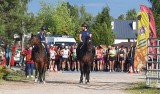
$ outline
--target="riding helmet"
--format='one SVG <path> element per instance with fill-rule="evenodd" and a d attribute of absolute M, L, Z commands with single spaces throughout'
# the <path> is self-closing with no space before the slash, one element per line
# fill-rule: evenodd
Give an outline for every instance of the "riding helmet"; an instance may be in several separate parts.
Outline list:
<path fill-rule="evenodd" d="M 42 26 L 41 28 L 42 32 L 44 30 L 48 30 L 48 27 L 46 26 Z"/>
<path fill-rule="evenodd" d="M 81 27 L 85 27 L 88 28 L 88 25 L 84 23 L 84 25 L 83 23 Z"/>

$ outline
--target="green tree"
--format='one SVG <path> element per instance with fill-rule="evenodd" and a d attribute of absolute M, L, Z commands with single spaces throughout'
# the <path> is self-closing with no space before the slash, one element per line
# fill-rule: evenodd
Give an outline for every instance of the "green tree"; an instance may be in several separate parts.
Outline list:
<path fill-rule="evenodd" d="M 83 5 L 79 7 L 79 10 L 80 14 L 79 15 L 80 19 L 79 22 L 81 26 L 83 23 L 90 24 L 90 23 L 93 18 L 91 14 L 87 13 L 84 5 Z"/>
<path fill-rule="evenodd" d="M 111 18 L 109 14 L 109 8 L 108 6 L 104 8 L 103 8 L 102 12 L 97 15 L 95 22 L 92 26 L 91 31 L 92 29 L 93 35 L 93 39 L 95 44 L 97 45 L 102 44 L 109 45 L 113 44 L 114 40 L 114 35 L 111 29 Z"/>
<path fill-rule="evenodd" d="M 70 11 L 67 7 L 67 3 L 65 2 L 61 2 L 63 3 L 59 3 L 56 8 L 55 10 L 55 14 L 54 17 L 56 26 L 55 31 L 59 34 L 64 34 L 64 33 L 68 35 L 75 35 L 75 23 L 73 21 L 74 18 L 70 15 Z"/>
<path fill-rule="evenodd" d="M 80 30 L 79 26 L 80 28 L 79 17 L 79 11 L 78 6 L 74 5 L 70 5 L 68 1 L 67 3 L 67 7 L 70 11 L 70 16 L 74 18 L 72 19 L 75 25 L 74 29 L 75 27 L 75 35 L 73 35 L 77 41 L 78 39 L 78 35 Z"/>
<path fill-rule="evenodd" d="M 126 14 L 126 20 L 136 20 L 137 18 L 137 14 L 135 9 L 133 9 L 129 10 Z"/>
<path fill-rule="evenodd" d="M 3 0 L 0 4 L 0 29 L 1 29 L 0 32 L 1 36 L 3 36 L 8 40 L 9 40 L 13 39 L 13 35 L 16 33 L 18 34 L 22 34 L 23 30 L 22 31 L 23 24 L 22 24 L 25 18 L 25 14 L 27 13 L 27 5 L 29 1 L 32 1 L 30 0 Z"/>
<path fill-rule="evenodd" d="M 124 16 L 123 14 L 119 16 L 118 19 L 119 20 L 125 20 L 125 14 Z"/>

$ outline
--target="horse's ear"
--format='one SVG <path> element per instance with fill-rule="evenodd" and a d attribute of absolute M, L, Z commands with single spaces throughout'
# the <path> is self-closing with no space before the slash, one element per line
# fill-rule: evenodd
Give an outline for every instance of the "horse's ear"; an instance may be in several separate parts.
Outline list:
<path fill-rule="evenodd" d="M 35 35 L 31 34 L 31 38 Z"/>

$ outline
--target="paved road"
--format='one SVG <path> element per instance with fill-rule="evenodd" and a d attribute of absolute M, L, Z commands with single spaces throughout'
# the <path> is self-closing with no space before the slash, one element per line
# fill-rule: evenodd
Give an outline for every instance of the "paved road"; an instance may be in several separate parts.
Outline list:
<path fill-rule="evenodd" d="M 90 83 L 88 84 L 79 84 L 79 79 L 80 73 L 78 72 L 59 72 L 57 73 L 48 73 L 46 80 L 46 84 L 35 84 L 34 81 L 30 80 L 23 81 L 19 82 L 3 82 L 1 86 L 0 84 L 0 94 L 127 94 L 124 90 L 125 88 L 130 87 L 136 82 L 139 81 L 144 81 L 145 76 L 142 74 L 133 74 L 121 73 L 97 72 L 92 72 L 91 75 Z"/>

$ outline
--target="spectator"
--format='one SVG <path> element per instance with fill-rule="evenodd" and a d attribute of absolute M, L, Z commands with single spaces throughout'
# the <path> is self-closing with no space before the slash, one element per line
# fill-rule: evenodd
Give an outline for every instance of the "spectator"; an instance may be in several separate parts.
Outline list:
<path fill-rule="evenodd" d="M 56 54 L 57 54 L 55 50 L 55 47 L 52 43 L 51 46 L 49 50 L 50 54 L 50 67 L 49 65 L 50 71 L 54 70 L 57 71 L 57 66 L 55 64 L 55 58 Z"/>
<path fill-rule="evenodd" d="M 123 46 L 124 45 L 122 45 L 119 51 L 118 60 L 120 63 L 120 71 L 123 72 L 124 70 L 124 65 L 126 58 L 126 52 Z"/>
<path fill-rule="evenodd" d="M 116 51 L 113 45 L 112 45 L 110 50 L 109 51 L 109 68 L 110 72 L 114 72 L 114 66 L 116 58 Z"/>
<path fill-rule="evenodd" d="M 31 78 L 33 78 L 33 74 L 34 64 L 33 60 L 31 59 L 32 53 L 32 47 L 28 47 L 30 46 L 28 44 L 26 50 L 23 51 L 26 57 L 26 74 L 28 79 L 30 74 Z"/>
<path fill-rule="evenodd" d="M 104 69 L 102 68 L 103 66 L 103 60 L 102 62 L 103 54 L 102 47 L 99 45 L 96 50 L 96 55 L 97 67 L 98 71 Z"/>
<path fill-rule="evenodd" d="M 9 45 L 7 45 L 5 51 L 6 55 L 5 53 L 6 59 L 6 65 L 8 68 L 10 61 L 10 50 Z"/>
<path fill-rule="evenodd" d="M 135 72 L 134 67 L 134 58 L 135 52 L 135 48 L 132 42 L 129 53 L 128 54 L 129 62 L 131 69 L 132 67 L 133 72 Z"/>
<path fill-rule="evenodd" d="M 65 70 L 66 66 L 66 62 L 68 66 L 68 70 L 70 70 L 70 64 L 68 60 L 69 59 L 70 51 L 68 48 L 68 46 L 66 46 L 64 47 L 66 48 L 61 50 L 62 60 L 62 70 Z"/>

